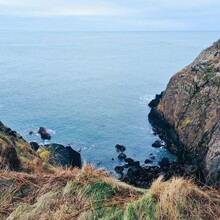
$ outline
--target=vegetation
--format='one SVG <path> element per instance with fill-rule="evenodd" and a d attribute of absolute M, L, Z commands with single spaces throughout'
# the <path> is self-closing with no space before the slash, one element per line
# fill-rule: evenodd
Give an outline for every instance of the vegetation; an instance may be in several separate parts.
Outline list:
<path fill-rule="evenodd" d="M 0 164 L 5 165 L 0 167 L 0 220 L 73 220 L 77 219 L 82 220 L 92 220 L 96 219 L 103 220 L 185 220 L 215 220 L 219 218 L 220 214 L 220 194 L 216 190 L 205 187 L 200 188 L 195 185 L 192 180 L 188 180 L 181 178 L 174 178 L 170 181 L 164 182 L 162 177 L 159 177 L 152 185 L 150 189 L 139 189 L 121 182 L 110 176 L 108 172 L 104 170 L 97 170 L 94 166 L 84 163 L 83 169 L 72 168 L 66 169 L 49 165 L 47 156 L 41 158 L 36 152 L 32 151 L 28 143 L 16 135 L 12 136 L 0 131 Z M 2 152 L 9 148 L 15 148 L 20 162 L 20 168 L 16 172 L 10 169 L 4 163 L 4 157 Z"/>
<path fill-rule="evenodd" d="M 213 65 L 209 65 L 211 66 L 207 66 L 204 70 L 202 74 L 200 76 L 201 79 L 206 80 L 206 81 L 215 76 L 215 66 Z"/>
<path fill-rule="evenodd" d="M 167 182 L 163 182 L 162 177 L 155 181 L 149 190 L 138 189 L 120 182 L 109 176 L 107 172 L 103 170 L 97 170 L 91 165 L 85 164 L 82 170 L 76 169 L 66 169 L 56 168 L 56 172 L 49 174 L 29 174 L 21 172 L 14 172 L 7 170 L 0 170 L 0 219 L 15 220 L 49 219 L 60 220 L 82 219 L 89 220 L 96 219 L 111 220 L 115 219 L 128 220 L 138 220 L 171 219 L 175 220 L 180 219 L 205 219 L 216 220 L 220 215 L 220 196 L 218 192 L 212 189 L 200 189 L 190 180 L 185 180 L 181 178 L 175 178 Z"/>

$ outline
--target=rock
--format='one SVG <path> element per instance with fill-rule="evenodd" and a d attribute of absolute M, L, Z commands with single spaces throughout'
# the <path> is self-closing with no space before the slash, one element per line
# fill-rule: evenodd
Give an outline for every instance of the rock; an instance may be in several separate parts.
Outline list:
<path fill-rule="evenodd" d="M 124 161 L 130 165 L 133 161 L 134 162 L 135 161 L 131 158 L 125 158 Z"/>
<path fill-rule="evenodd" d="M 126 155 L 124 153 L 120 153 L 118 156 L 119 159 L 125 159 L 126 157 Z"/>
<path fill-rule="evenodd" d="M 162 146 L 163 146 L 163 144 L 160 140 L 156 140 L 152 145 L 152 147 L 158 148 Z"/>
<path fill-rule="evenodd" d="M 151 161 L 152 160 L 155 160 L 156 158 L 156 157 L 152 155 L 153 156 L 150 156 Z"/>
<path fill-rule="evenodd" d="M 152 160 L 146 159 L 145 162 L 145 164 L 148 164 L 154 162 Z"/>
<path fill-rule="evenodd" d="M 2 158 L 0 162 L 0 167 L 3 168 L 9 168 L 11 170 L 18 171 L 20 167 L 20 160 L 18 158 L 16 151 L 14 147 L 8 147 L 4 149 L 1 149 L 0 154 L 0 155 Z"/>
<path fill-rule="evenodd" d="M 124 152 L 126 149 L 126 147 L 122 145 L 116 144 L 118 145 L 115 145 L 116 150 L 119 152 Z"/>
<path fill-rule="evenodd" d="M 159 103 L 163 95 L 163 91 L 161 94 L 158 94 L 154 97 L 156 98 L 152 100 L 148 105 L 150 108 L 156 107 Z"/>
<path fill-rule="evenodd" d="M 38 133 L 42 136 L 40 137 L 44 140 L 50 140 L 51 138 L 51 136 L 49 132 L 47 132 L 47 131 L 44 127 L 40 127 Z"/>
<path fill-rule="evenodd" d="M 53 144 L 48 144 L 44 145 L 45 147 L 51 151 L 59 151 L 61 149 L 65 148 L 63 145 L 55 143 L 51 143 Z"/>
<path fill-rule="evenodd" d="M 198 166 L 196 175 L 200 177 L 200 181 L 204 182 L 211 185 L 220 185 L 220 131 L 220 95 L 220 78 L 217 70 L 220 66 L 220 56 L 218 55 L 220 52 L 220 39 L 210 47 L 201 52 L 197 58 L 188 66 L 177 73 L 171 78 L 163 95 L 158 104 L 152 106 L 149 116 L 150 121 L 162 140 L 164 140 L 169 150 L 176 155 L 179 161 L 183 164 L 194 164 Z"/>
<path fill-rule="evenodd" d="M 47 157 L 49 161 L 52 165 L 56 165 L 66 167 L 77 167 L 81 168 L 82 165 L 80 153 L 74 150 L 69 146 L 65 147 L 63 145 L 54 143 L 52 144 L 48 144 L 40 147 L 37 151 L 42 158 Z"/>
<path fill-rule="evenodd" d="M 69 146 L 65 147 L 63 145 L 52 143 L 54 144 L 49 144 L 44 146 L 46 148 L 45 150 L 49 151 L 50 156 L 51 160 L 50 159 L 51 164 L 62 165 L 60 166 L 67 167 L 77 167 L 81 168 L 82 164 L 81 160 L 81 156 L 80 153 L 74 150 Z M 38 152 L 42 151 L 43 146 L 42 148 L 41 146 L 38 150 Z"/>
<path fill-rule="evenodd" d="M 121 174 L 123 172 L 124 168 L 125 167 L 120 166 L 116 166 L 114 170 L 115 170 L 116 173 Z"/>
<path fill-rule="evenodd" d="M 40 146 L 39 145 L 37 142 L 30 142 L 30 145 L 33 150 L 36 151 L 38 150 Z"/>
<path fill-rule="evenodd" d="M 195 174 L 196 174 L 198 170 L 198 166 L 196 165 L 192 165 L 194 164 L 190 165 L 184 165 L 184 169 L 183 167 L 185 173 L 190 175 Z"/>
<path fill-rule="evenodd" d="M 159 161 L 159 165 L 161 168 L 161 169 L 165 170 L 163 169 L 168 169 L 170 165 L 169 159 L 165 157 L 164 159 L 163 157 L 161 161 Z"/>
<path fill-rule="evenodd" d="M 131 166 L 128 164 L 123 165 L 124 168 L 129 168 Z"/>
<path fill-rule="evenodd" d="M 130 166 L 139 167 L 140 166 L 140 162 L 138 161 L 134 161 L 130 163 Z"/>
<path fill-rule="evenodd" d="M 29 133 L 28 131 L 29 135 L 33 135 L 34 133 L 34 131 L 29 131 Z"/>

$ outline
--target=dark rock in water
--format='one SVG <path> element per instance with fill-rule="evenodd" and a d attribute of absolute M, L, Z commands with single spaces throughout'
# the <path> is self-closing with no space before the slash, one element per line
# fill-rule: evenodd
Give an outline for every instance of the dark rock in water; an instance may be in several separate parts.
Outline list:
<path fill-rule="evenodd" d="M 40 127 L 38 133 L 42 136 L 40 137 L 44 140 L 50 140 L 51 138 L 51 136 L 49 132 L 47 132 L 47 131 L 44 127 Z"/>
<path fill-rule="evenodd" d="M 36 151 L 38 150 L 40 146 L 39 145 L 37 142 L 30 142 L 30 145 L 33 150 Z"/>
<path fill-rule="evenodd" d="M 130 165 L 133 161 L 134 162 L 135 161 L 131 158 L 125 158 L 124 161 Z"/>
<path fill-rule="evenodd" d="M 152 147 L 158 148 L 164 145 L 162 143 L 160 140 L 156 140 L 152 145 Z"/>
<path fill-rule="evenodd" d="M 159 164 L 161 168 L 161 169 L 165 170 L 163 169 L 168 169 L 170 165 L 169 159 L 165 157 L 164 159 L 163 157 L 161 161 L 159 161 Z"/>
<path fill-rule="evenodd" d="M 20 160 L 18 158 L 16 151 L 14 147 L 9 147 L 7 148 L 2 150 L 1 148 L 0 153 L 0 154 L 2 158 L 2 161 L 0 163 L 0 167 L 5 168 L 10 168 L 8 169 L 16 171 L 19 170 L 20 166 Z"/>
<path fill-rule="evenodd" d="M 124 152 L 126 149 L 126 147 L 122 145 L 117 144 L 115 147 L 118 152 Z"/>
<path fill-rule="evenodd" d="M 148 164 L 154 162 L 152 160 L 146 159 L 145 162 L 145 164 Z"/>
<path fill-rule="evenodd" d="M 115 170 L 116 173 L 121 174 L 123 172 L 124 168 L 125 167 L 120 166 L 116 166 L 114 170 Z"/>
<path fill-rule="evenodd" d="M 124 153 L 120 153 L 118 156 L 119 159 L 125 159 L 126 157 L 126 155 Z"/>
<path fill-rule="evenodd" d="M 128 164 L 123 165 L 124 168 L 129 168 L 131 166 Z"/>
<path fill-rule="evenodd" d="M 151 108 L 152 108 L 156 107 L 159 103 L 163 95 L 163 92 L 160 93 L 162 94 L 157 94 L 155 98 L 156 99 L 154 99 L 147 105 Z"/>
<path fill-rule="evenodd" d="M 69 146 L 65 147 L 63 145 L 57 144 L 51 144 L 49 145 L 45 145 L 45 147 L 49 150 L 52 155 L 53 161 L 53 163 L 55 163 L 64 167 L 68 166 L 77 167 L 81 168 L 82 164 L 81 159 L 81 154 L 74 150 L 70 147 Z"/>
<path fill-rule="evenodd" d="M 135 162 L 131 162 L 130 165 L 136 167 L 140 166 L 140 162 L 138 161 L 133 161 Z"/>
<path fill-rule="evenodd" d="M 155 160 L 156 158 L 156 157 L 152 155 L 153 156 L 150 156 L 151 161 L 152 160 Z"/>
<path fill-rule="evenodd" d="M 29 133 L 28 131 L 29 135 L 33 135 L 34 133 L 34 131 L 29 131 Z"/>

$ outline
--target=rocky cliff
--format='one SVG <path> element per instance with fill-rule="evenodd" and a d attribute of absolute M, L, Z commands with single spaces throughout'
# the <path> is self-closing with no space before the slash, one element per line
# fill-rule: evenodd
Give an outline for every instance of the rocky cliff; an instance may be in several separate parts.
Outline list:
<path fill-rule="evenodd" d="M 159 134 L 167 143 L 167 147 L 176 154 L 178 158 L 182 163 L 191 167 L 191 169 L 195 169 L 199 178 L 208 183 L 216 185 L 220 184 L 220 40 L 219 40 L 213 44 L 213 45 L 201 52 L 197 58 L 189 65 L 174 75 L 169 82 L 165 91 L 161 94 L 156 96 L 156 99 L 150 103 L 151 111 L 149 115 L 150 120 L 157 130 Z"/>

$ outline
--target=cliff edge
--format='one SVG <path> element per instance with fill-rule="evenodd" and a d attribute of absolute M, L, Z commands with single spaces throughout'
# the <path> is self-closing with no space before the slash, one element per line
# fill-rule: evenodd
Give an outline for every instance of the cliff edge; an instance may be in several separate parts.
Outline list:
<path fill-rule="evenodd" d="M 174 75 L 170 80 L 165 91 L 159 95 L 150 103 L 151 111 L 149 115 L 149 119 L 160 135 L 167 143 L 167 147 L 173 152 L 184 165 L 186 164 L 197 171 L 197 177 L 208 183 L 217 186 L 220 184 L 220 103 L 220 40 L 219 40 L 213 44 L 213 45 L 202 51 L 196 59 L 189 65 Z"/>

